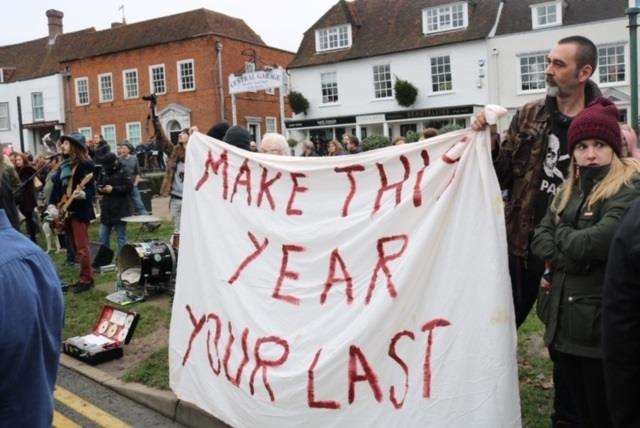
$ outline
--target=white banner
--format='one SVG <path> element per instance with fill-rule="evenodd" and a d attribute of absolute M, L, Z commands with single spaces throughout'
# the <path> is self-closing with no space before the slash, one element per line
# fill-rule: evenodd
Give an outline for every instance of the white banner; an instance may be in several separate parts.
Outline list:
<path fill-rule="evenodd" d="M 281 157 L 243 151 L 196 133 L 188 144 L 178 272 L 170 335 L 170 386 L 181 400 L 189 401 L 235 427 L 512 427 L 521 425 L 516 357 L 516 341 L 501 196 L 491 161 L 488 134 L 460 131 L 425 141 L 348 156 L 317 158 Z"/>
<path fill-rule="evenodd" d="M 232 94 L 276 88 L 282 88 L 284 75 L 281 69 L 273 69 L 275 70 L 258 71 L 249 73 L 245 73 L 239 76 L 231 75 L 229 77 L 229 93 Z"/>

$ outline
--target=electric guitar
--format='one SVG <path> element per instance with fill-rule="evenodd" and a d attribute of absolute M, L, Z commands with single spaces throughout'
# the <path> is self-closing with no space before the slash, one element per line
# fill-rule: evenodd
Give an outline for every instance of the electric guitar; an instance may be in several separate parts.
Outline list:
<path fill-rule="evenodd" d="M 59 214 L 57 218 L 52 221 L 52 228 L 56 234 L 63 234 L 70 214 L 68 208 L 77 196 L 78 192 L 84 190 L 85 186 L 93 179 L 93 173 L 88 173 L 76 187 L 70 196 L 65 193 L 56 206 L 57 206 Z"/>

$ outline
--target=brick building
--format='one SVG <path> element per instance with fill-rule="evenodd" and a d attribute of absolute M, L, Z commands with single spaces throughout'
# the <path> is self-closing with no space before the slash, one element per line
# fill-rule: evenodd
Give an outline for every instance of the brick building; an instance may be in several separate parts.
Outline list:
<path fill-rule="evenodd" d="M 110 144 L 126 139 L 135 144 L 147 139 L 153 130 L 146 120 L 150 109 L 141 96 L 151 93 L 158 94 L 157 113 L 166 132 L 174 137 L 180 129 L 196 125 L 203 132 L 222 119 L 231 122 L 231 99 L 228 93 L 228 75 L 242 73 L 246 70 L 286 67 L 293 57 L 292 53 L 268 46 L 243 20 L 204 9 L 199 9 L 188 12 L 130 24 L 113 24 L 112 28 L 85 35 L 82 46 L 60 61 L 65 73 L 65 90 L 67 129 L 78 130 L 86 135 L 102 134 Z M 238 124 L 250 130 L 258 141 L 265 132 L 282 132 L 278 90 L 241 94 L 236 97 Z"/>

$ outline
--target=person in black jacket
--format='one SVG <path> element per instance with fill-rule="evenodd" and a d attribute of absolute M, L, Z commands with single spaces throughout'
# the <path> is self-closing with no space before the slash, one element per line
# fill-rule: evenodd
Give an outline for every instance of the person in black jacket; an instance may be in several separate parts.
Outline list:
<path fill-rule="evenodd" d="M 90 221 L 94 219 L 93 201 L 95 193 L 94 179 L 89 180 L 83 190 L 78 189 L 79 183 L 89 174 L 94 172 L 94 164 L 89 157 L 84 135 L 77 132 L 61 137 L 61 148 L 64 159 L 53 178 L 53 189 L 48 203 L 58 206 L 65 196 L 74 198 L 68 209 L 70 216 L 65 227 L 67 236 L 73 246 L 76 259 L 80 264 L 80 277 L 78 282 L 74 284 L 73 290 L 76 294 L 94 287 L 88 231 Z"/>
<path fill-rule="evenodd" d="M 104 157 L 108 154 L 111 153 L 111 149 L 108 143 L 104 139 L 102 135 L 96 134 L 93 139 L 88 149 L 89 151 L 89 155 L 92 159 L 96 165 L 102 165 Z"/>
<path fill-rule="evenodd" d="M 606 390 L 612 419 L 615 427 L 640 427 L 640 200 L 636 200 L 624 216 L 611 244 L 605 278 L 603 297 L 602 323 L 603 331 L 602 336 Z"/>
<path fill-rule="evenodd" d="M 28 235 L 33 242 L 37 243 L 36 235 L 38 230 L 38 225 L 35 216 L 35 211 L 37 207 L 36 194 L 34 179 L 36 171 L 29 161 L 27 155 L 23 153 L 15 152 L 11 155 L 17 173 L 20 179 L 22 191 L 20 197 L 15 199 L 19 210 L 24 216 Z"/>
<path fill-rule="evenodd" d="M 132 178 L 126 173 L 115 154 L 109 152 L 102 160 L 103 174 L 97 185 L 97 192 L 102 195 L 100 206 L 101 208 L 99 240 L 103 246 L 110 248 L 110 239 L 111 231 L 115 229 L 117 236 L 117 247 L 119 252 L 126 243 L 126 223 L 120 219 L 131 215 L 130 195 L 132 194 L 133 184 Z"/>

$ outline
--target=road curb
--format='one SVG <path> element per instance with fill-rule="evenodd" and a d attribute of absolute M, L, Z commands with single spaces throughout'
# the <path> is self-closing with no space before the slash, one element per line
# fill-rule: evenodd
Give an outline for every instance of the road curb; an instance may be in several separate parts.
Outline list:
<path fill-rule="evenodd" d="M 227 427 L 228 425 L 192 404 L 179 400 L 173 392 L 155 389 L 139 383 L 127 383 L 95 367 L 88 365 L 65 354 L 61 354 L 60 362 L 62 366 L 86 377 L 132 400 L 165 416 L 180 424 L 191 427 Z"/>

